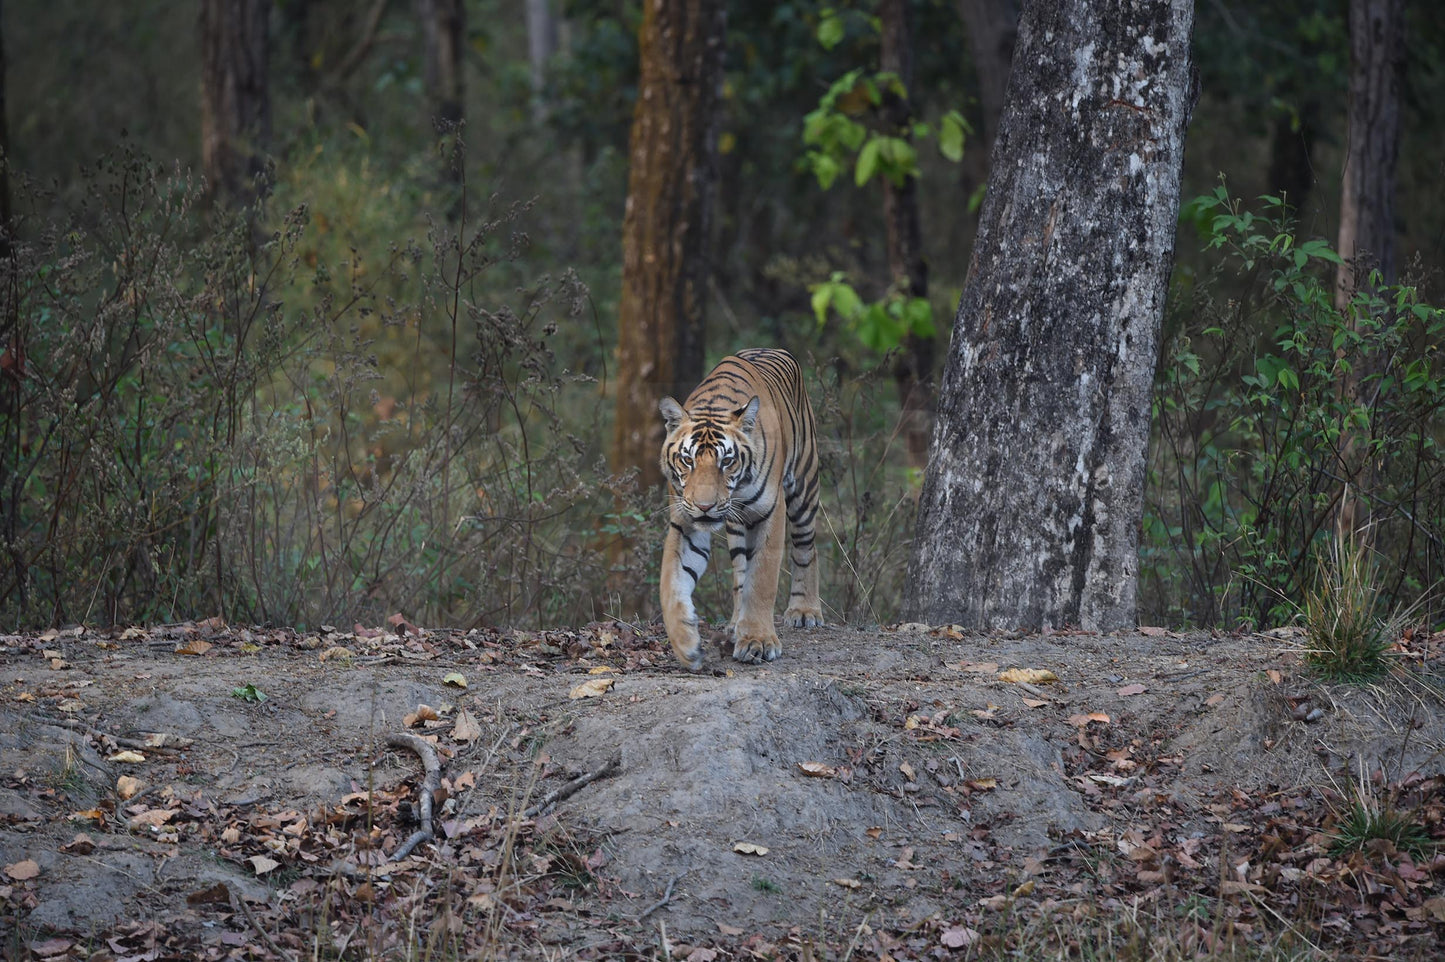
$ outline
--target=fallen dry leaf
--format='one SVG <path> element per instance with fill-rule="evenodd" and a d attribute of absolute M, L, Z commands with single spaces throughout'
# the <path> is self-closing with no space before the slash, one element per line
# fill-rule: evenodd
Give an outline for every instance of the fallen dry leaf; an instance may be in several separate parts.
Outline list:
<path fill-rule="evenodd" d="M 1108 713 L 1098 712 L 1091 712 L 1086 714 L 1078 714 L 1072 715 L 1067 719 L 1068 723 L 1076 727 L 1084 727 L 1093 722 L 1107 724 L 1111 721 Z"/>
<path fill-rule="evenodd" d="M 1281 672 L 1275 669 L 1270 669 L 1265 672 L 1270 681 L 1278 686 L 1282 681 L 1282 676 Z"/>
<path fill-rule="evenodd" d="M 720 934 L 727 936 L 739 936 L 744 934 L 744 929 L 728 925 L 724 923 L 718 922 L 716 924 Z"/>
<path fill-rule="evenodd" d="M 803 773 L 812 777 L 827 778 L 835 777 L 838 773 L 836 768 L 817 762 L 801 762 L 796 765 Z"/>
<path fill-rule="evenodd" d="M 60 847 L 60 851 L 70 854 L 87 855 L 94 851 L 95 843 L 86 833 L 77 833 L 71 842 Z"/>
<path fill-rule="evenodd" d="M 1212 707 L 1221 704 L 1225 699 L 1225 695 L 1222 693 L 1217 693 L 1210 696 L 1205 702 L 1205 704 Z"/>
<path fill-rule="evenodd" d="M 980 937 L 980 933 L 976 930 L 963 926 L 955 926 L 944 930 L 940 938 L 942 944 L 949 948 L 962 948 L 974 944 Z"/>
<path fill-rule="evenodd" d="M 762 856 L 767 854 L 769 850 L 766 846 L 748 842 L 736 842 L 733 846 L 733 851 L 740 854 Z"/>
<path fill-rule="evenodd" d="M 597 677 L 576 686 L 569 691 L 569 698 L 574 700 L 592 697 L 599 697 L 614 686 L 616 679 L 611 677 Z"/>
<path fill-rule="evenodd" d="M 965 780 L 964 785 L 973 791 L 990 791 L 997 788 L 997 779 L 993 777 L 987 777 L 985 778 Z"/>
<path fill-rule="evenodd" d="M 620 670 L 612 666 L 604 665 L 602 666 L 596 666 L 590 669 L 588 673 L 591 675 L 596 675 L 617 672 Z"/>
<path fill-rule="evenodd" d="M 194 639 L 176 649 L 176 654 L 191 655 L 203 655 L 214 647 L 211 643 L 198 639 Z"/>
<path fill-rule="evenodd" d="M 348 661 L 354 657 L 354 653 L 348 648 L 340 645 L 328 647 L 318 655 L 320 661 L 325 662 L 329 660 L 333 660 Z"/>
<path fill-rule="evenodd" d="M 263 855 L 256 855 L 248 858 L 245 861 L 251 864 L 254 872 L 258 875 L 263 875 L 279 867 L 280 862 Z"/>
<path fill-rule="evenodd" d="M 858 879 L 844 878 L 836 878 L 831 881 L 835 884 L 848 889 L 856 889 L 860 888 L 862 883 Z"/>
<path fill-rule="evenodd" d="M 145 757 L 142 753 L 132 750 L 124 750 L 115 753 L 107 757 L 107 761 L 114 762 L 138 764 L 146 761 Z"/>
<path fill-rule="evenodd" d="M 454 671 L 446 674 L 443 678 L 443 684 L 460 689 L 465 690 L 468 688 L 468 683 L 464 674 Z"/>
<path fill-rule="evenodd" d="M 1011 668 L 999 673 L 998 676 L 999 680 L 1009 683 L 1043 684 L 1057 682 L 1059 679 L 1055 673 L 1047 669 L 1023 668 Z"/>
<path fill-rule="evenodd" d="M 132 776 L 126 775 L 120 775 L 116 781 L 116 787 L 117 793 L 122 800 L 127 800 L 133 797 L 144 787 L 142 782 L 138 779 Z"/>
<path fill-rule="evenodd" d="M 419 704 L 416 711 L 403 716 L 403 722 L 406 727 L 415 727 L 425 722 L 438 720 L 439 716 L 435 709 L 425 704 Z"/>
<path fill-rule="evenodd" d="M 1140 626 L 1137 631 L 1142 635 L 1153 637 L 1157 637 L 1166 636 L 1170 633 L 1168 629 L 1162 627 L 1152 626 Z"/>
<path fill-rule="evenodd" d="M 32 859 L 26 859 L 5 866 L 5 874 L 16 881 L 25 881 L 37 877 L 40 873 L 40 869 L 37 863 Z"/>
<path fill-rule="evenodd" d="M 134 828 L 147 826 L 154 827 L 162 825 L 168 822 L 177 814 L 174 809 L 158 809 L 144 811 L 131 817 L 127 823 L 129 827 Z"/>
<path fill-rule="evenodd" d="M 1146 687 L 1142 684 L 1134 683 L 1122 687 L 1116 691 L 1119 696 L 1130 696 L 1145 693 Z"/>
<path fill-rule="evenodd" d="M 471 713 L 465 709 L 460 709 L 457 715 L 452 732 L 453 739 L 459 742 L 468 742 L 475 741 L 481 737 L 481 729 L 479 724 Z"/>
<path fill-rule="evenodd" d="M 1033 879 L 1029 879 L 1016 887 L 1012 893 L 1012 898 L 1019 898 L 1031 895 L 1036 886 L 1036 881 Z"/>
<path fill-rule="evenodd" d="M 1020 700 L 1022 700 L 1026 707 L 1033 708 L 1043 707 L 1051 703 L 1049 701 L 1025 697 Z"/>

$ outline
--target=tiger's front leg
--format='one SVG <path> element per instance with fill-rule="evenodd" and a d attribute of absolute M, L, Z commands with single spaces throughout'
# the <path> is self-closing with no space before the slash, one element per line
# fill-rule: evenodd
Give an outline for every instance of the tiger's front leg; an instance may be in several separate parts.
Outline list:
<path fill-rule="evenodd" d="M 775 660 L 781 653 L 781 646 L 773 622 L 773 616 L 784 544 L 784 527 L 779 511 L 774 510 L 748 530 L 744 539 L 744 567 L 736 588 L 734 620 L 735 625 L 733 658 L 739 662 L 756 663 Z"/>
<path fill-rule="evenodd" d="M 706 570 L 710 554 L 711 532 L 686 527 L 675 520 L 670 523 L 665 542 L 660 581 L 661 604 L 664 623 L 670 643 L 678 660 L 692 671 L 700 670 L 703 661 L 696 613 L 692 599 L 694 588 Z"/>

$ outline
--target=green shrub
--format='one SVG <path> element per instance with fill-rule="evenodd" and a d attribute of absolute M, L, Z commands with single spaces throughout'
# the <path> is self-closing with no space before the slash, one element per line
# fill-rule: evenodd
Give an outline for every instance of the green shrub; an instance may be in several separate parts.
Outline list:
<path fill-rule="evenodd" d="M 1266 197 L 1262 214 L 1251 213 L 1220 188 L 1188 205 L 1185 215 L 1200 227 L 1208 248 L 1223 255 L 1215 273 L 1191 287 L 1177 286 L 1167 321 L 1170 329 L 1156 386 L 1141 560 L 1144 617 L 1206 624 L 1242 620 L 1263 625 L 1289 620 L 1313 579 L 1314 559 L 1325 547 L 1347 486 L 1356 500 L 1357 525 L 1367 524 L 1380 562 L 1382 600 L 1387 607 L 1409 606 L 1440 578 L 1440 545 L 1445 543 L 1445 372 L 1438 353 L 1445 331 L 1445 312 L 1421 302 L 1410 286 L 1375 286 L 1356 294 L 1344 312 L 1334 307 L 1332 275 L 1339 258 L 1323 241 L 1298 239 L 1282 202 Z"/>

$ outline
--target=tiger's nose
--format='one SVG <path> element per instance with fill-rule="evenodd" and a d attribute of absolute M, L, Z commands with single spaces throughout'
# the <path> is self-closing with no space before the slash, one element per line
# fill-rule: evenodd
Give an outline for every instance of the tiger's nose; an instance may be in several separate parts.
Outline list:
<path fill-rule="evenodd" d="M 716 505 L 716 501 L 704 503 L 702 502 L 696 502 L 695 506 L 699 512 L 704 513 L 710 512 Z"/>

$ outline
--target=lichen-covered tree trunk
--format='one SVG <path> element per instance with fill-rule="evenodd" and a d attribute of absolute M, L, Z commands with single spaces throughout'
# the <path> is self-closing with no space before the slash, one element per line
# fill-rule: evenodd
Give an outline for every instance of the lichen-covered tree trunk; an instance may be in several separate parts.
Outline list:
<path fill-rule="evenodd" d="M 925 465 L 932 426 L 934 361 L 937 340 L 935 336 L 922 336 L 910 331 L 904 335 L 893 372 L 901 404 L 901 429 L 910 468 L 922 469 Z M 887 252 L 892 285 L 911 298 L 928 297 L 927 263 L 923 255 L 917 181 L 910 176 L 901 186 L 884 177 L 882 190 Z M 913 43 L 907 0 L 883 0 L 880 4 L 880 69 L 898 75 L 908 96 L 886 93 L 882 107 L 886 122 L 894 135 L 909 139 L 914 118 L 911 102 Z"/>
<path fill-rule="evenodd" d="M 268 77 L 269 41 L 268 32 L 271 0 L 202 0 L 200 14 L 202 61 L 202 164 L 210 195 L 243 205 L 265 189 L 266 153 L 272 132 Z"/>
<path fill-rule="evenodd" d="M 979 230 L 944 372 L 910 569 L 909 615 L 919 621 L 1028 630 L 1070 624 L 1093 630 L 1112 630 L 1134 623 L 1138 568 L 1137 549 L 1157 344 L 1173 251 L 1185 130 L 1193 101 L 1189 55 L 1192 0 L 1145 0 L 1127 5 L 1101 0 L 1032 0 L 1022 15 L 1012 71 Z"/>
<path fill-rule="evenodd" d="M 639 36 L 640 80 L 630 139 L 629 185 L 623 224 L 623 272 L 618 314 L 619 338 L 613 465 L 618 472 L 637 468 L 645 488 L 661 483 L 658 461 L 664 429 L 657 403 L 665 394 L 683 398 L 701 378 L 704 359 L 704 303 L 712 200 L 716 179 L 716 114 L 721 91 L 726 8 L 723 0 L 647 0 Z"/>

